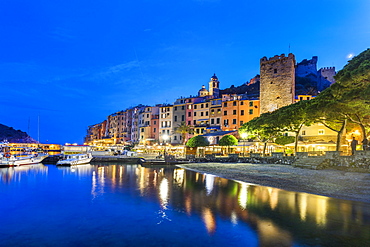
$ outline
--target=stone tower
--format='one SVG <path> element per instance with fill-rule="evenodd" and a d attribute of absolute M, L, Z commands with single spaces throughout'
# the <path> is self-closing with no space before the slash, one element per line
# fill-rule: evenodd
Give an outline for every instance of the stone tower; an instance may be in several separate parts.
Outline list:
<path fill-rule="evenodd" d="M 294 102 L 295 94 L 295 58 L 294 54 L 290 53 L 287 57 L 283 54 L 279 56 L 277 55 L 273 57 L 268 59 L 264 56 L 260 61 L 260 108 L 260 114 L 273 111 L 284 106 L 292 104 Z"/>
<path fill-rule="evenodd" d="M 318 90 L 321 91 L 328 87 L 335 82 L 334 76 L 336 75 L 335 67 L 323 67 L 325 68 L 321 68 L 318 72 L 319 78 L 317 85 Z"/>
<path fill-rule="evenodd" d="M 210 82 L 209 83 L 209 95 L 214 96 L 214 98 L 218 98 L 219 96 L 219 82 L 217 77 L 214 72 L 214 74 L 211 78 Z"/>

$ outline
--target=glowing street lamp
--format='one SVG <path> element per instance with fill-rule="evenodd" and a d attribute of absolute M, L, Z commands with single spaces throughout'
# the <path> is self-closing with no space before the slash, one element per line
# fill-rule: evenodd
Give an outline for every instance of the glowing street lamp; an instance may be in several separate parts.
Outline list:
<path fill-rule="evenodd" d="M 244 133 L 241 133 L 241 137 L 243 141 L 243 157 L 245 157 L 245 139 L 246 139 L 248 135 L 246 132 L 242 132 Z"/>

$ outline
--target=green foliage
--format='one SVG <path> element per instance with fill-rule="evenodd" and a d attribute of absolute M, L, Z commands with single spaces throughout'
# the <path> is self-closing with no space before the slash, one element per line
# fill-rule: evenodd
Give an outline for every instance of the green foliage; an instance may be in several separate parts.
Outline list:
<path fill-rule="evenodd" d="M 353 88 L 366 85 L 368 86 L 370 82 L 370 48 L 361 53 L 357 56 L 353 57 L 343 69 L 337 73 L 335 77 L 336 81 L 344 87 Z"/>
<path fill-rule="evenodd" d="M 235 136 L 231 135 L 226 135 L 224 136 L 220 139 L 219 144 L 221 146 L 231 146 L 238 145 L 238 141 L 236 137 L 235 139 Z"/>
<path fill-rule="evenodd" d="M 275 140 L 275 143 L 279 145 L 285 145 L 291 143 L 293 143 L 295 141 L 295 137 L 291 136 L 279 136 L 281 137 L 277 137 Z"/>
<path fill-rule="evenodd" d="M 186 146 L 191 147 L 201 147 L 208 146 L 209 144 L 208 140 L 205 137 L 201 136 L 196 136 L 191 138 L 187 141 Z"/>
<path fill-rule="evenodd" d="M 181 122 L 181 124 L 177 125 L 179 126 L 175 128 L 175 133 L 177 133 L 181 134 L 183 143 L 184 144 L 186 140 L 186 134 L 192 134 L 194 132 L 192 126 L 186 125 L 186 123 L 185 122 Z"/>

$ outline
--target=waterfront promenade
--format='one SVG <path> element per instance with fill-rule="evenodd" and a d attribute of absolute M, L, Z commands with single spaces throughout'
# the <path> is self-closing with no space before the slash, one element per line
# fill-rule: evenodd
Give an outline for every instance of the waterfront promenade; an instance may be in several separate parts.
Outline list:
<path fill-rule="evenodd" d="M 370 203 L 370 173 L 364 173 L 352 172 L 328 169 L 326 170 L 315 170 L 305 169 L 289 166 L 291 165 L 263 164 L 227 163 L 192 163 L 190 164 L 178 165 L 181 167 L 194 170 L 200 172 L 216 175 L 224 178 L 241 181 L 249 183 L 278 188 L 291 191 L 303 192 L 342 199 L 353 200 L 363 202 Z"/>

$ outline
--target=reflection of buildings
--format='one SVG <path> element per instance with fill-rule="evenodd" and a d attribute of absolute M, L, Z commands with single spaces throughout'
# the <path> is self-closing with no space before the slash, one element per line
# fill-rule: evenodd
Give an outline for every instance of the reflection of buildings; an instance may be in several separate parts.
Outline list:
<path fill-rule="evenodd" d="M 348 201 L 341 201 L 325 197 L 302 193 L 290 192 L 275 188 L 258 186 L 229 180 L 206 174 L 201 174 L 182 169 L 164 168 L 145 168 L 138 165 L 113 165 L 98 167 L 93 176 L 93 189 L 92 194 L 96 196 L 104 192 L 105 185 L 109 184 L 112 190 L 119 190 L 123 188 L 130 189 L 130 193 L 137 193 L 145 200 L 158 202 L 161 217 L 169 217 L 166 210 L 184 211 L 188 216 L 198 217 L 204 224 L 205 230 L 210 234 L 215 234 L 220 220 L 228 221 L 234 224 L 246 224 L 258 235 L 260 246 L 269 246 L 277 243 L 281 246 L 291 246 L 298 242 L 303 244 L 308 241 L 307 236 L 314 236 L 318 239 L 315 245 L 325 245 L 330 231 L 334 231 L 343 236 L 341 240 L 330 239 L 334 245 L 340 245 L 344 241 L 348 241 L 353 238 L 360 237 L 364 238 L 363 234 L 370 231 L 370 224 L 368 212 L 364 211 L 362 206 L 354 204 Z"/>
<path fill-rule="evenodd" d="M 47 174 L 48 172 L 48 167 L 40 163 L 41 164 L 30 165 L 26 165 L 15 167 L 4 168 L 0 168 L 0 182 L 5 183 L 10 183 L 19 182 L 24 179 L 26 179 L 31 172 L 34 174 L 37 173 L 43 174 Z"/>

